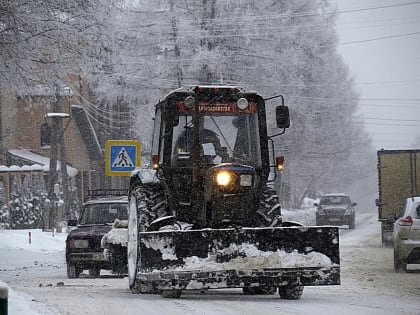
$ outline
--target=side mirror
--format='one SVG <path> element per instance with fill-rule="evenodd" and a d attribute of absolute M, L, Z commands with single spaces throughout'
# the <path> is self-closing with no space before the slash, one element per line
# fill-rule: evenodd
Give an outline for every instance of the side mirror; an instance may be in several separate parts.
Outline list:
<path fill-rule="evenodd" d="M 355 202 L 350 205 L 353 206 L 353 207 L 358 205 L 357 204 L 357 202 L 356 204 Z"/>
<path fill-rule="evenodd" d="M 277 127 L 280 128 L 289 128 L 290 126 L 290 122 L 289 109 L 287 106 L 281 105 L 283 106 L 277 106 L 276 109 L 276 117 Z"/>
<path fill-rule="evenodd" d="M 394 213 L 390 214 L 389 214 L 387 218 L 387 222 L 392 224 L 397 221 L 398 218 L 396 214 Z"/>
<path fill-rule="evenodd" d="M 318 203 L 314 203 L 313 206 L 319 207 L 319 204 Z"/>
<path fill-rule="evenodd" d="M 67 226 L 71 226 L 73 227 L 77 226 L 77 221 L 76 219 L 72 219 L 67 221 Z"/>

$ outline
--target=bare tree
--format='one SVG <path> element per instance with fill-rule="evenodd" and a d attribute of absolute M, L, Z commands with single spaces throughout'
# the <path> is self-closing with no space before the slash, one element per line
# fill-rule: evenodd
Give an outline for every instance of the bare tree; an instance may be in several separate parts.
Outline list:
<path fill-rule="evenodd" d="M 12 1 L 0 0 L 0 88 L 7 90 L 27 94 L 34 85 L 46 84 L 52 87 L 52 83 L 59 81 L 66 81 L 69 73 L 78 73 L 90 74 L 104 67 L 107 55 L 111 52 L 112 33 L 109 28 L 111 9 L 116 7 L 118 1 L 82 0 L 56 1 L 52 0 L 18 0 Z"/>

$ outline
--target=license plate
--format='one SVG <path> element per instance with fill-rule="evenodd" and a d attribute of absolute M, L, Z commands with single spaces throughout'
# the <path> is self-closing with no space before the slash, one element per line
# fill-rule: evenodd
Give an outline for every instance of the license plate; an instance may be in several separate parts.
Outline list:
<path fill-rule="evenodd" d="M 93 254 L 92 259 L 98 261 L 104 260 L 104 258 L 103 254 Z"/>
<path fill-rule="evenodd" d="M 333 222 L 337 222 L 341 220 L 338 218 L 329 218 L 329 221 Z"/>

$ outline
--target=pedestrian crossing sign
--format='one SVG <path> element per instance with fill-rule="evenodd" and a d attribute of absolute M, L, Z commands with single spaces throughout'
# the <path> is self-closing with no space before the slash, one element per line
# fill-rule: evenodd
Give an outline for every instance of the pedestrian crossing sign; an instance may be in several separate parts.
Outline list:
<path fill-rule="evenodd" d="M 140 167 L 141 162 L 140 151 L 140 142 L 133 140 L 107 140 L 105 144 L 105 172 L 107 176 L 130 176 L 131 172 L 137 167 Z"/>

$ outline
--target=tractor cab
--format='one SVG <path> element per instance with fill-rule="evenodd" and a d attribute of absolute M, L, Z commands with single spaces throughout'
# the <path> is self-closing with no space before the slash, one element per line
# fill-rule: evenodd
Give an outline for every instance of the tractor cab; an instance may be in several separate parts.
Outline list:
<path fill-rule="evenodd" d="M 178 218 L 191 220 L 191 214 L 195 213 L 196 221 L 201 226 L 220 225 L 222 221 L 243 225 L 250 220 L 254 220 L 255 207 L 244 207 L 248 204 L 258 204 L 261 194 L 266 185 L 270 170 L 268 141 L 264 99 L 255 92 L 235 87 L 200 86 L 196 87 L 183 87 L 172 92 L 157 104 L 152 152 L 153 166 L 164 181 L 169 197 L 169 207 L 175 211 Z M 283 113 L 288 108 L 283 105 L 281 110 L 276 109 L 278 118 L 283 114 L 281 124 L 288 127 L 289 117 Z"/>

